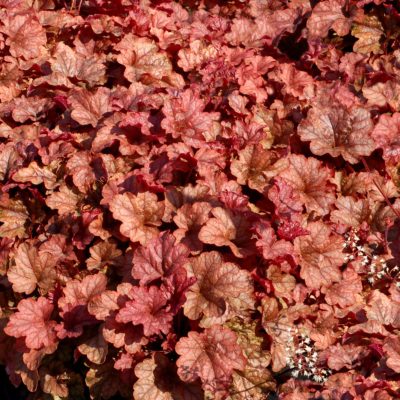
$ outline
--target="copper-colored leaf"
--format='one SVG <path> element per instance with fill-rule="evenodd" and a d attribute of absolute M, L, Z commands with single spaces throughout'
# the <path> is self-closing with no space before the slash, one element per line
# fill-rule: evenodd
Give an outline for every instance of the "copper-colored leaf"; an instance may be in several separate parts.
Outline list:
<path fill-rule="evenodd" d="M 47 189 L 54 189 L 56 186 L 57 176 L 47 167 L 41 167 L 34 161 L 29 164 L 29 167 L 19 169 L 13 176 L 13 180 L 17 182 L 24 182 L 31 183 L 37 185 L 43 183 Z"/>
<path fill-rule="evenodd" d="M 55 281 L 57 272 L 55 268 L 57 262 L 57 258 L 46 252 L 38 250 L 35 246 L 31 246 L 27 243 L 22 243 L 15 252 L 15 264 L 11 266 L 7 274 L 9 280 L 13 286 L 13 290 L 19 293 L 31 294 L 37 286 L 44 293 L 53 288 Z"/>
<path fill-rule="evenodd" d="M 128 192 L 116 195 L 110 203 L 110 209 L 116 219 L 122 222 L 120 229 L 121 233 L 132 241 L 144 245 L 150 240 L 158 235 L 158 231 L 157 226 L 161 225 L 161 218 L 164 211 L 164 207 L 163 203 L 157 201 L 157 196 L 151 192 L 140 193 L 136 195 Z"/>
<path fill-rule="evenodd" d="M 222 323 L 233 316 L 240 315 L 245 315 L 245 312 L 253 308 L 253 292 L 248 272 L 240 269 L 237 265 L 229 262 L 224 262 L 220 254 L 216 252 L 203 252 L 200 256 L 193 258 L 187 266 L 189 277 L 194 276 L 197 280 L 190 288 L 186 294 L 186 301 L 184 307 L 185 315 L 191 319 L 197 319 L 201 318 L 200 325 L 205 327 L 209 327 L 215 323 Z"/>
<path fill-rule="evenodd" d="M 330 210 L 330 208 L 335 199 L 334 188 L 328 181 L 331 174 L 330 170 L 322 165 L 322 163 L 316 159 L 311 157 L 307 158 L 302 155 L 291 155 L 288 159 L 289 163 L 288 167 L 279 174 L 294 190 L 294 195 L 298 197 L 306 207 L 308 212 L 314 211 L 321 215 L 326 215 Z"/>
<path fill-rule="evenodd" d="M 341 273 L 339 267 L 345 262 L 345 255 L 342 251 L 344 241 L 342 237 L 332 232 L 329 226 L 321 222 L 312 222 L 307 225 L 307 229 L 310 231 L 310 235 L 297 237 L 294 242 L 294 248 L 299 260 L 301 267 L 301 276 L 305 281 L 308 287 L 317 289 L 323 286 L 328 286 L 334 282 L 340 281 L 341 277 Z"/>
<path fill-rule="evenodd" d="M 40 55 L 47 40 L 45 31 L 37 19 L 31 14 L 18 14 L 16 15 L 10 15 L 4 19 L 5 26 L 0 30 L 5 33 L 8 37 L 6 41 L 7 45 L 10 46 L 10 52 L 13 57 L 24 57 L 25 59 L 29 59 L 37 57 Z"/>
<path fill-rule="evenodd" d="M 137 37 L 131 34 L 127 34 L 116 46 L 116 50 L 120 50 L 120 54 L 117 57 L 117 61 L 121 64 L 125 66 L 124 76 L 131 82 L 135 82 L 148 77 L 156 79 L 160 79 L 169 75 L 172 71 L 172 66 L 166 54 L 158 49 L 158 47 L 154 41 L 141 37 Z"/>
<path fill-rule="evenodd" d="M 245 247 L 249 242 L 250 237 L 248 229 L 249 229 L 249 220 L 243 215 L 234 213 L 226 209 L 219 207 L 217 207 L 211 210 L 214 218 L 209 219 L 205 225 L 201 229 L 199 233 L 199 238 L 203 243 L 212 244 L 218 246 L 229 246 L 229 247 L 236 257 L 242 257 L 252 250 Z"/>
<path fill-rule="evenodd" d="M 334 157 L 342 156 L 347 161 L 351 163 L 355 163 L 359 161 L 360 156 L 369 156 L 375 148 L 374 142 L 370 136 L 373 126 L 369 111 L 365 108 L 355 107 L 348 109 L 338 105 L 333 105 L 330 107 L 312 107 L 309 111 L 306 119 L 301 122 L 298 128 L 298 133 L 303 141 L 310 141 L 310 147 L 312 152 L 317 155 L 329 154 Z"/>
<path fill-rule="evenodd" d="M 105 114 L 111 111 L 110 96 L 110 89 L 103 87 L 99 87 L 95 93 L 92 93 L 83 89 L 78 89 L 73 92 L 69 98 L 72 108 L 71 117 L 81 125 L 91 125 L 95 127 L 103 116 Z"/>
<path fill-rule="evenodd" d="M 267 185 L 270 179 L 275 175 L 277 171 L 274 171 L 273 165 L 276 159 L 272 152 L 265 149 L 260 145 L 248 146 L 239 152 L 239 159 L 235 159 L 231 164 L 231 172 L 238 178 L 237 181 L 242 185 L 248 184 L 249 187 L 262 193 Z"/>
<path fill-rule="evenodd" d="M 225 393 L 231 382 L 232 375 L 235 369 L 241 371 L 246 367 L 246 360 L 237 342 L 237 336 L 230 330 L 220 326 L 216 325 L 206 330 L 203 333 L 189 332 L 188 337 L 181 338 L 177 344 L 175 350 L 180 356 L 177 362 L 179 377 L 186 382 L 193 382 L 200 377 L 204 389 L 209 391 L 217 396 Z"/>
<path fill-rule="evenodd" d="M 0 237 L 5 237 L 12 238 L 17 237 L 22 238 L 26 236 L 25 223 L 28 220 L 29 216 L 28 212 L 24 204 L 21 200 L 13 200 L 3 195 L 0 199 L 0 222 L 4 223 L 0 227 Z"/>
<path fill-rule="evenodd" d="M 352 29 L 352 35 L 359 39 L 354 43 L 353 50 L 358 53 L 365 54 L 370 54 L 371 52 L 375 54 L 379 54 L 383 52 L 380 43 L 380 39 L 384 31 L 381 23 L 377 17 L 372 15 L 373 16 L 365 16 L 361 21 L 357 21 L 354 25 Z"/>
<path fill-rule="evenodd" d="M 52 209 L 57 210 L 60 215 L 68 214 L 73 213 L 77 210 L 77 205 L 79 200 L 79 196 L 66 185 L 62 185 L 58 191 L 53 191 L 46 199 L 46 205 Z"/>

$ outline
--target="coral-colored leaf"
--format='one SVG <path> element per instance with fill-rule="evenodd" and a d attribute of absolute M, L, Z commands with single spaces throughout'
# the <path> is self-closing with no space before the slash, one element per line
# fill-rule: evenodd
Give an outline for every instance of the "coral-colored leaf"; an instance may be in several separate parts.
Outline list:
<path fill-rule="evenodd" d="M 387 366 L 393 370 L 398 373 L 400 372 L 400 343 L 398 337 L 388 337 L 385 341 L 383 348 L 385 351 L 388 357 L 386 362 Z"/>
<path fill-rule="evenodd" d="M 17 312 L 11 316 L 5 330 L 8 335 L 18 338 L 24 338 L 27 347 L 31 349 L 38 349 L 56 344 L 56 337 L 55 330 L 56 322 L 50 318 L 54 308 L 50 301 L 43 297 L 39 297 L 36 301 L 31 298 L 21 300 L 18 305 Z"/>
<path fill-rule="evenodd" d="M 168 333 L 172 319 L 172 315 L 165 306 L 166 306 L 168 299 L 158 287 L 152 285 L 149 289 L 139 287 L 132 289 L 132 301 L 128 301 L 123 308 L 120 309 L 117 315 L 116 321 L 126 323 L 130 322 L 136 325 L 140 324 L 143 325 L 144 333 L 147 336 L 162 333 Z"/>
<path fill-rule="evenodd" d="M 337 0 L 330 0 L 328 1 L 322 1 L 316 4 L 312 11 L 311 15 L 307 22 L 307 27 L 309 30 L 312 37 L 322 38 L 327 37 L 329 29 L 333 29 L 339 36 L 344 36 L 349 33 L 351 25 L 351 20 L 344 15 L 342 9 L 343 5 L 343 1 Z"/>
<path fill-rule="evenodd" d="M 168 232 L 164 232 L 143 247 L 139 247 L 134 253 L 133 262 L 132 274 L 135 279 L 139 279 L 141 284 L 147 284 L 156 279 L 160 278 L 164 278 L 174 274 L 175 271 L 183 267 L 187 260 L 189 252 L 185 245 L 175 243 L 175 237 Z"/>

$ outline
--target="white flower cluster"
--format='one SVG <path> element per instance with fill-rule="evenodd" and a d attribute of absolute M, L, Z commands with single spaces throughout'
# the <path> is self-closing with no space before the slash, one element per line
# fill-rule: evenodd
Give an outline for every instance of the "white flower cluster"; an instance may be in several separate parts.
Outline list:
<path fill-rule="evenodd" d="M 287 365 L 292 371 L 292 376 L 295 378 L 303 378 L 312 380 L 318 383 L 324 383 L 330 374 L 330 369 L 319 368 L 318 363 L 318 353 L 314 346 L 314 342 L 304 333 L 300 333 L 295 339 L 291 337 L 286 346 L 287 355 Z"/>
<path fill-rule="evenodd" d="M 360 238 L 354 230 L 352 230 L 344 235 L 346 239 L 342 247 L 351 251 L 351 252 L 347 254 L 345 260 L 346 262 L 354 260 L 357 258 L 361 259 L 361 266 L 366 267 L 367 281 L 372 285 L 376 283 L 376 282 L 385 278 L 392 280 L 398 277 L 400 270 L 398 266 L 391 268 L 388 266 L 386 260 L 382 256 L 374 255 L 370 247 L 369 246 L 360 244 Z M 400 281 L 396 281 L 396 286 L 400 289 Z"/>

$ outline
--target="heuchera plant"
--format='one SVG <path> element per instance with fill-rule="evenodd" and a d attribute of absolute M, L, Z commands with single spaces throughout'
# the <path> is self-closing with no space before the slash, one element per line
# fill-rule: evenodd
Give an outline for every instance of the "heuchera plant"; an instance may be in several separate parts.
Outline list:
<path fill-rule="evenodd" d="M 264 400 L 268 399 L 385 400 L 400 398 L 400 274 L 400 6 L 397 0 L 72 0 L 0 0 L 0 363 L 2 367 L 1 399 Z"/>

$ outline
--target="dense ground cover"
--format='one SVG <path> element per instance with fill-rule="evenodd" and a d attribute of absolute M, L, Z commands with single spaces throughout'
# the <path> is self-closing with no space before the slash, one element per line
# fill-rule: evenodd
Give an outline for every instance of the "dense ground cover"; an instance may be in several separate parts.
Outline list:
<path fill-rule="evenodd" d="M 258 400 L 266 399 L 387 400 L 400 397 L 399 167 L 400 157 L 400 8 L 397 1 L 349 0 L 152 1 L 148 0 L 0 0 L 0 362 L 4 368 L 1 398 L 74 399 L 199 400 L 203 399 Z"/>

